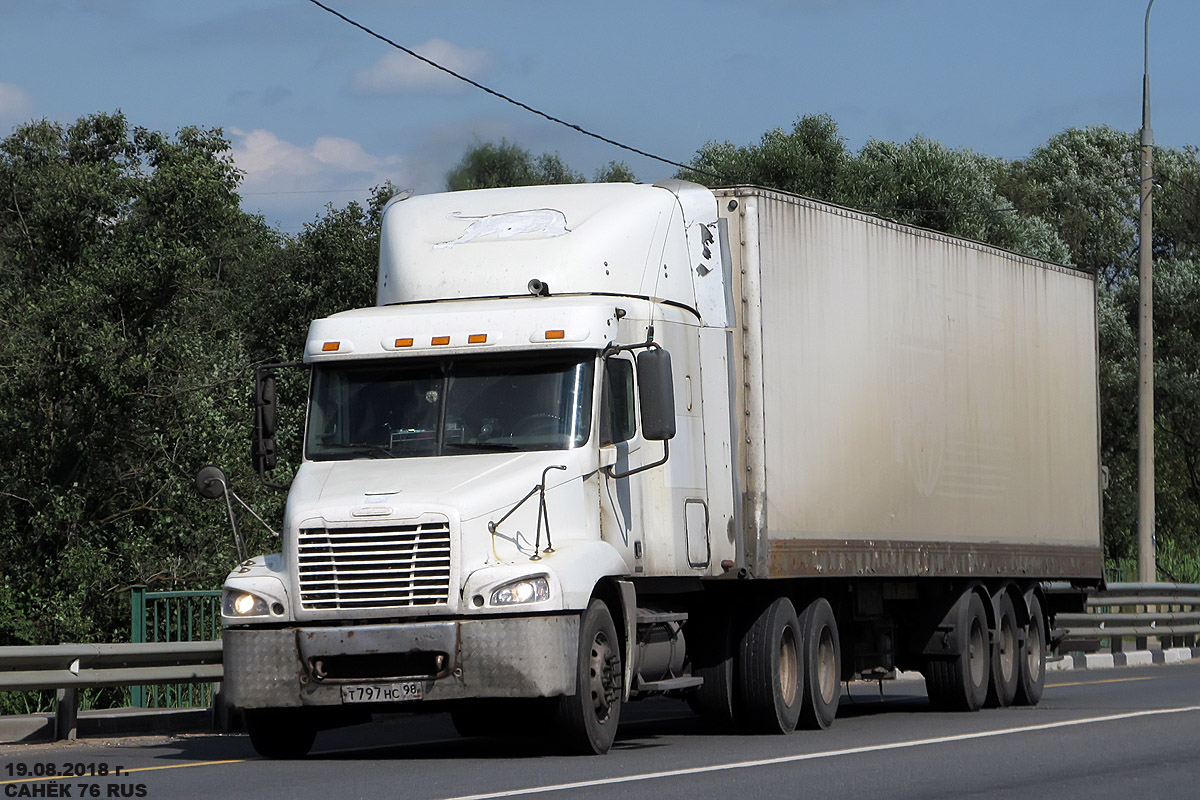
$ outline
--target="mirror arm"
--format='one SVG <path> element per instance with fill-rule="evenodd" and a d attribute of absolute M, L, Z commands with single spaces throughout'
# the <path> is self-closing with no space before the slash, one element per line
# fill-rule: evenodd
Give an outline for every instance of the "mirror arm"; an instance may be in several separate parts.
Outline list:
<path fill-rule="evenodd" d="M 602 467 L 606 474 L 613 479 L 622 479 L 636 474 L 662 465 L 666 463 L 669 457 L 669 440 L 662 440 L 664 451 L 662 458 L 656 461 L 642 465 L 631 470 L 621 473 L 614 472 L 613 467 L 609 466 Z"/>
<path fill-rule="evenodd" d="M 611 342 L 601 353 L 601 358 L 607 358 L 623 351 L 632 351 L 642 349 L 659 349 L 662 347 L 651 338 L 645 341 L 633 344 L 623 345 L 617 345 Z"/>

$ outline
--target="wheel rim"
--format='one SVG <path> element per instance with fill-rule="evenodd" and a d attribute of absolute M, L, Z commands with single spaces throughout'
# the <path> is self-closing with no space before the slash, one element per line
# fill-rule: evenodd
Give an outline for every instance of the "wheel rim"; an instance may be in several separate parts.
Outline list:
<path fill-rule="evenodd" d="M 620 695 L 620 687 L 617 678 L 619 659 L 611 647 L 607 636 L 600 631 L 594 638 L 590 652 L 589 667 L 589 680 L 593 711 L 597 721 L 601 723 L 607 722 Z"/>
<path fill-rule="evenodd" d="M 821 630 L 818 648 L 816 673 L 817 689 L 823 703 L 832 704 L 837 687 L 836 664 L 836 654 L 833 641 L 832 633 L 827 626 Z"/>
<path fill-rule="evenodd" d="M 985 648 L 985 639 L 981 622 L 977 617 L 971 620 L 968 643 L 968 659 L 971 678 L 974 685 L 981 685 L 985 678 L 986 665 L 984 656 Z"/>
<path fill-rule="evenodd" d="M 1006 624 L 1002 625 L 999 640 L 997 645 L 1000 653 L 999 665 L 1002 679 L 1006 682 L 1010 681 L 1016 670 L 1015 635 L 1011 617 L 1005 619 Z"/>
<path fill-rule="evenodd" d="M 1035 620 L 1030 623 L 1027 639 L 1026 659 L 1027 673 L 1035 683 L 1041 678 L 1043 642 L 1041 628 L 1039 622 Z"/>
<path fill-rule="evenodd" d="M 786 626 L 780 639 L 779 658 L 779 680 L 782 699 L 786 707 L 791 707 L 795 701 L 798 690 L 797 681 L 799 666 L 799 660 L 797 644 L 795 634 L 791 626 Z"/>

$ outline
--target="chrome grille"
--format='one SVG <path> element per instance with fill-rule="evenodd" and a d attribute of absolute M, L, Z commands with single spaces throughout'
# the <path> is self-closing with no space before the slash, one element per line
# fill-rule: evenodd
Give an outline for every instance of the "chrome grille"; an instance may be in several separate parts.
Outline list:
<path fill-rule="evenodd" d="M 449 597 L 451 557 L 450 529 L 447 521 L 373 527 L 300 529 L 298 540 L 298 562 L 302 606 L 306 609 L 376 609 L 446 604 Z"/>

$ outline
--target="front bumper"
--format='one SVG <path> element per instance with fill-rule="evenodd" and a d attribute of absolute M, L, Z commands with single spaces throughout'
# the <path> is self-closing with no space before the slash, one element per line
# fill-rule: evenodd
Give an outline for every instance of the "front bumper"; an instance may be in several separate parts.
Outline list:
<path fill-rule="evenodd" d="M 279 629 L 230 628 L 223 631 L 224 697 L 237 708 L 263 708 L 342 705 L 340 687 L 349 683 L 357 685 L 418 679 L 424 683 L 424 700 L 444 700 L 491 697 L 543 697 L 574 694 L 580 617 L 577 613 L 560 615 L 323 627 L 294 627 Z M 340 673 L 321 676 L 323 666 L 343 665 Z"/>

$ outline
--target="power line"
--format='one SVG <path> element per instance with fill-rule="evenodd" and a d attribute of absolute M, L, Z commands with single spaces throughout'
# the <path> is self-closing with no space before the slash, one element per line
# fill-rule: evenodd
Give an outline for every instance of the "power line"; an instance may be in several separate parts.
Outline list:
<path fill-rule="evenodd" d="M 461 74 L 430 59 L 390 39 L 317 0 L 309 0 L 311 3 L 375 38 L 423 62 L 428 65 L 495 97 L 552 122 L 563 126 L 585 135 L 629 152 L 679 168 L 702 174 L 720 181 L 726 181 L 727 177 L 692 166 L 684 164 L 647 152 L 604 136 L 530 106 Z"/>

